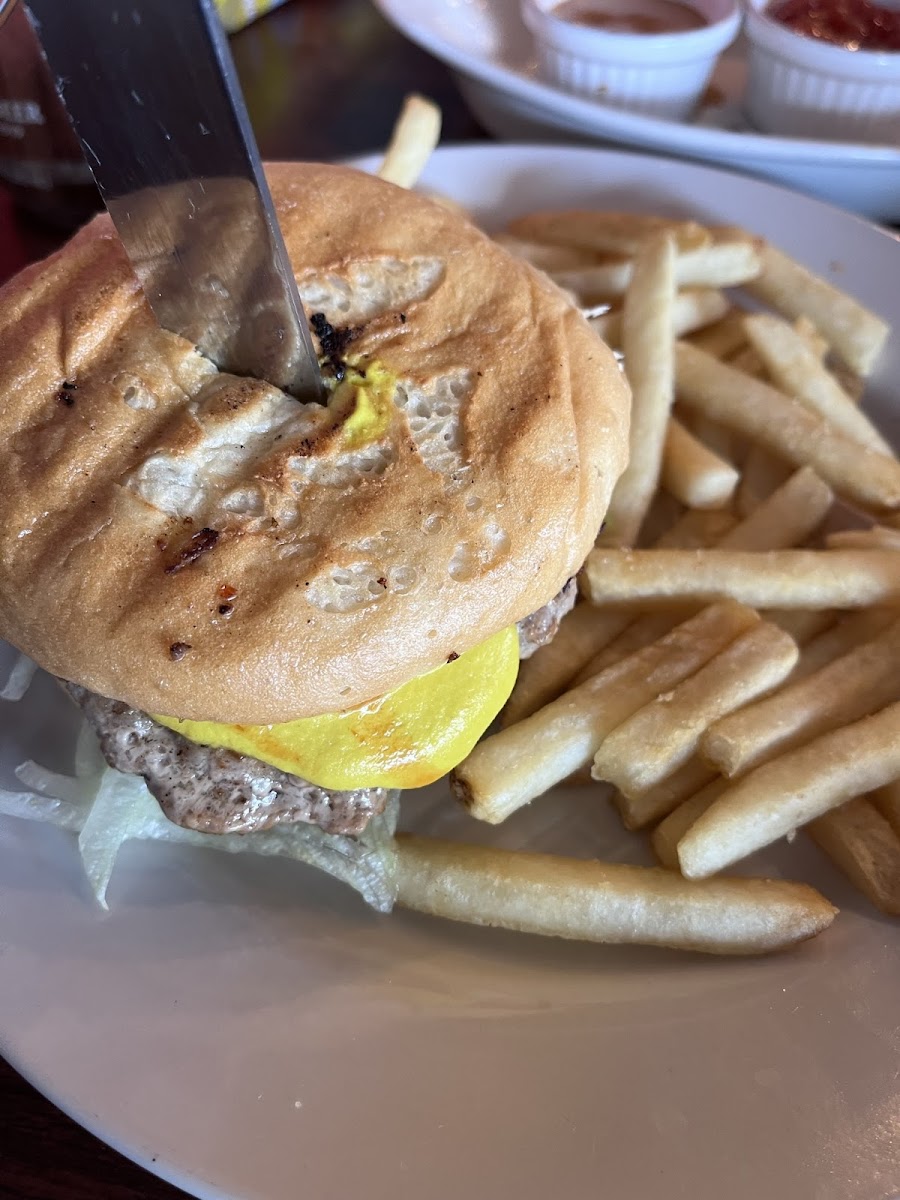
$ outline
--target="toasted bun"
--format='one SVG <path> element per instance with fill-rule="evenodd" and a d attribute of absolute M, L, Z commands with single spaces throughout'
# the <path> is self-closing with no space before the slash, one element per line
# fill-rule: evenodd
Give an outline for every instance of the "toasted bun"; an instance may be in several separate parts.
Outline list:
<path fill-rule="evenodd" d="M 98 217 L 53 258 L 25 272 L 0 291 L 0 633 L 51 672 L 152 713 L 234 723 L 269 723 L 343 709 L 365 702 L 438 665 L 543 605 L 580 566 L 595 537 L 626 456 L 629 396 L 613 356 L 551 283 L 438 204 L 347 168 L 280 163 L 267 168 L 282 228 L 308 312 L 322 312 L 336 325 L 361 327 L 348 352 L 364 362 L 376 361 L 399 380 L 388 432 L 376 443 L 348 450 L 335 411 L 300 404 L 265 383 L 218 373 L 187 341 L 161 329 L 145 302 L 109 219 Z"/>

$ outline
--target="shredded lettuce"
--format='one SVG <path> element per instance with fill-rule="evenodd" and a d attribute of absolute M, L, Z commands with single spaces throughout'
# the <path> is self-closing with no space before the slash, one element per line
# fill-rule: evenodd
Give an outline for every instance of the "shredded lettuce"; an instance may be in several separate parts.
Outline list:
<path fill-rule="evenodd" d="M 87 808 L 82 808 L 68 801 L 41 794 L 0 790 L 0 813 L 12 816 L 55 824 L 63 828 L 76 831 L 81 828 L 85 820 Z"/>
<path fill-rule="evenodd" d="M 372 819 L 364 832 L 357 836 L 325 834 L 319 827 L 298 823 L 255 833 L 222 835 L 206 834 L 182 828 L 167 820 L 141 777 L 123 774 L 105 765 L 92 729 L 85 721 L 76 746 L 74 775 L 60 775 L 30 761 L 20 765 L 15 774 L 32 791 L 20 792 L 0 791 L 0 813 L 47 822 L 78 832 L 79 852 L 94 895 L 101 907 L 108 908 L 106 895 L 120 847 L 130 839 L 166 841 L 230 852 L 244 852 L 285 857 L 315 866 L 355 888 L 374 909 L 389 913 L 396 895 L 394 834 L 399 810 L 398 794 L 393 792 L 383 813 Z"/>
<path fill-rule="evenodd" d="M 31 684 L 37 670 L 37 664 L 23 654 L 19 654 L 11 667 L 6 682 L 0 690 L 0 699 L 10 701 L 19 701 L 25 696 Z"/>

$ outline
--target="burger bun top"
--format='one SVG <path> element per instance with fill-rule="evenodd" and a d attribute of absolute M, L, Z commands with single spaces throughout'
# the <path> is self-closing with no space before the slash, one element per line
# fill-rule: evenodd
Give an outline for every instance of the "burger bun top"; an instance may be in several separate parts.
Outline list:
<path fill-rule="evenodd" d="M 629 393 L 613 356 L 551 282 L 436 202 L 345 167 L 275 163 L 266 170 L 305 308 L 351 336 L 344 354 L 390 391 L 390 410 L 377 436 L 347 436 L 347 407 L 305 405 L 261 381 L 221 373 L 187 340 L 162 329 L 149 309 L 109 218 L 99 216 L 54 257 L 24 272 L 0 291 L 3 356 L 0 365 L 0 633 L 51 672 L 151 713 L 232 723 L 266 724 L 358 706 L 441 664 L 545 604 L 580 566 L 596 535 L 627 452 Z M 224 209 L 208 236 L 240 237 L 232 215 Z M 211 302 L 220 283 L 210 271 Z"/>

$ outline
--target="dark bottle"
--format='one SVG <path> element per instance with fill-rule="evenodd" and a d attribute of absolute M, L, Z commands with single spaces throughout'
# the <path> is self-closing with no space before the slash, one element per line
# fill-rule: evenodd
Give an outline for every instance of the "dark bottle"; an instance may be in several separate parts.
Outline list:
<path fill-rule="evenodd" d="M 0 183 L 9 189 L 18 208 L 62 231 L 70 231 L 83 224 L 101 205 L 89 170 L 56 90 L 23 5 L 15 0 L 0 0 Z"/>

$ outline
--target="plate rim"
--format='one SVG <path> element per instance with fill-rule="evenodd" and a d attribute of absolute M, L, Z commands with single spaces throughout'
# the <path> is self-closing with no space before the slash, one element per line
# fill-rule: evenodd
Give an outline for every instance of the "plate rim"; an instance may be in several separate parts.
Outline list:
<path fill-rule="evenodd" d="M 498 152 L 530 157 L 557 156 L 627 161 L 633 163 L 665 163 L 670 169 L 691 174 L 724 175 L 755 190 L 760 188 L 787 195 L 804 207 L 811 205 L 824 211 L 831 220 L 850 221 L 880 235 L 900 249 L 900 236 L 862 216 L 779 184 L 745 175 L 737 170 L 709 164 L 680 160 L 673 162 L 651 153 L 615 148 L 501 142 L 479 143 L 460 142 L 441 146 L 435 152 L 435 158 L 471 156 L 495 161 Z M 222 1188 L 159 1154 L 151 1156 L 150 1151 L 138 1142 L 109 1131 L 109 1127 L 86 1107 L 81 1108 L 42 1071 L 32 1068 L 10 1042 L 4 1030 L 0 1011 L 0 1053 L 20 1075 L 66 1115 L 116 1151 L 151 1173 L 203 1200 L 238 1200 L 238 1194 Z M 363 169 L 371 168 L 381 156 L 375 153 L 344 160 L 347 164 Z M 239 1200 L 247 1200 L 247 1193 L 242 1193 Z"/>
<path fill-rule="evenodd" d="M 724 154 L 745 159 L 749 166 L 764 160 L 823 166 L 859 165 L 869 168 L 900 169 L 900 147 L 879 144 L 821 141 L 707 127 L 690 122 L 669 121 L 597 105 L 543 81 L 525 76 L 498 60 L 468 51 L 441 36 L 431 25 L 425 25 L 409 16 L 404 4 L 412 8 L 414 0 L 372 0 L 381 15 L 403 34 L 453 69 L 504 92 L 543 107 L 557 116 L 564 116 L 566 108 L 577 113 L 580 119 L 597 124 L 592 136 L 635 137 L 643 149 L 670 147 L 670 153 Z"/>
<path fill-rule="evenodd" d="M 776 197 L 786 197 L 823 210 L 832 218 L 845 219 L 876 232 L 900 248 L 900 227 L 894 228 L 838 204 L 772 179 L 751 174 L 734 165 L 671 157 L 645 149 L 619 146 L 565 144 L 537 141 L 505 141 L 493 140 L 481 142 L 460 140 L 441 143 L 433 154 L 484 152 L 488 154 L 499 149 L 506 151 L 533 153 L 559 153 L 613 159 L 649 161 L 697 174 L 715 177 L 725 176 L 736 182 L 774 193 Z M 337 160 L 343 165 L 366 171 L 374 171 L 383 156 L 383 151 L 373 151 L 363 154 Z"/>

